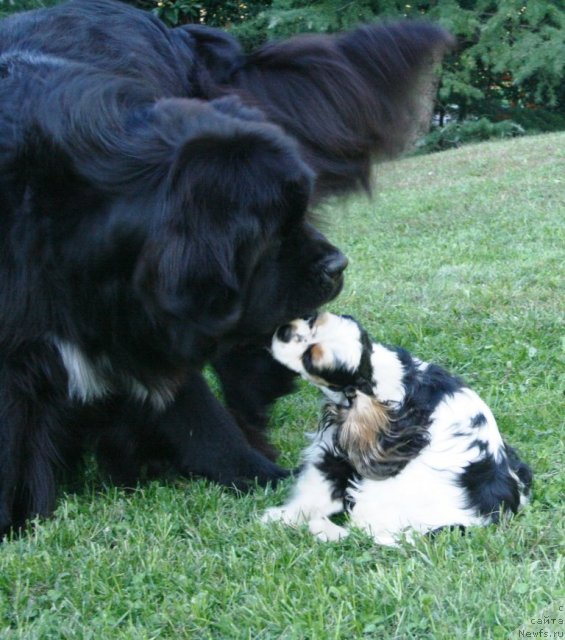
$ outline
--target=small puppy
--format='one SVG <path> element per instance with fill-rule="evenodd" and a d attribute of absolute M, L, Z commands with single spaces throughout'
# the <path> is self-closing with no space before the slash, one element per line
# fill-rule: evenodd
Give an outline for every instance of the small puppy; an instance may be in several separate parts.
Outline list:
<path fill-rule="evenodd" d="M 336 540 L 348 534 L 347 530 L 329 520 L 332 514 L 347 512 L 352 524 L 368 532 L 378 544 L 395 545 L 400 536 L 432 532 L 443 527 L 463 527 L 498 522 L 502 512 L 515 512 L 527 502 L 532 482 L 532 472 L 503 441 L 489 407 L 463 382 L 436 365 L 419 361 L 402 348 L 392 348 L 373 342 L 358 322 L 351 317 L 324 313 L 308 319 L 299 319 L 278 329 L 272 341 L 272 351 L 274 358 L 321 389 L 327 398 L 320 426 L 304 456 L 304 461 L 291 498 L 284 506 L 270 509 L 263 516 L 263 522 L 280 521 L 289 524 L 307 523 L 311 532 L 322 540 Z"/>

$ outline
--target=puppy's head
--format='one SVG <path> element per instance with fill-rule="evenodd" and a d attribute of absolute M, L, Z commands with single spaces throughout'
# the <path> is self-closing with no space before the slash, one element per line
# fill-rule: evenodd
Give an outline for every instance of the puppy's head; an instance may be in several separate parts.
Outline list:
<path fill-rule="evenodd" d="M 315 316 L 299 319 L 278 328 L 272 340 L 272 353 L 275 359 L 318 387 L 331 402 L 326 407 L 326 417 L 334 424 L 338 425 L 338 444 L 361 475 L 369 477 L 378 475 L 375 470 L 384 455 L 379 446 L 380 436 L 389 426 L 388 411 L 375 396 L 371 359 L 372 343 L 366 331 L 351 316 L 340 316 L 328 313 Z"/>
<path fill-rule="evenodd" d="M 371 342 L 365 330 L 350 316 L 339 316 L 325 312 L 320 314 L 295 320 L 278 328 L 273 338 L 271 348 L 275 359 L 321 389 L 328 398 L 337 404 L 348 406 L 352 397 L 358 392 L 373 396 L 372 371 L 370 359 L 372 348 Z"/>

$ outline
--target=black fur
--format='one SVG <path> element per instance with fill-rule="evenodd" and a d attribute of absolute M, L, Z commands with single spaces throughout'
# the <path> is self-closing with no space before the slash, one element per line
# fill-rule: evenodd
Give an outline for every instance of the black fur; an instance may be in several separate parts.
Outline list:
<path fill-rule="evenodd" d="M 388 408 L 390 426 L 385 432 L 376 432 L 375 436 L 381 449 L 389 452 L 386 461 L 373 461 L 371 467 L 375 478 L 384 478 L 396 476 L 412 459 L 416 458 L 429 441 L 428 427 L 431 421 L 431 417 L 438 403 L 465 386 L 462 381 L 437 365 L 429 364 L 423 372 L 419 370 L 417 364 L 409 352 L 401 348 L 391 348 L 403 365 L 403 384 L 406 394 L 400 408 Z M 367 332 L 355 321 L 360 329 L 360 340 L 362 344 L 361 360 L 358 367 L 353 371 L 346 366 L 337 364 L 330 369 L 321 370 L 312 365 L 309 355 L 311 348 L 305 351 L 303 358 L 304 367 L 309 372 L 320 377 L 337 388 L 345 388 L 350 386 L 369 395 L 374 395 L 372 378 L 373 374 L 370 358 L 372 351 L 372 341 Z M 341 424 L 347 417 L 348 409 L 338 409 L 331 403 L 325 406 L 325 412 L 331 412 L 333 424 Z M 379 389 L 377 384 L 375 388 L 377 395 Z"/>
<path fill-rule="evenodd" d="M 339 293 L 346 260 L 310 223 L 305 215 L 311 199 L 366 183 L 370 159 L 401 149 L 425 110 L 415 103 L 432 61 L 449 45 L 449 37 L 436 26 L 409 23 L 365 27 L 345 35 L 271 44 L 246 57 L 236 41 L 219 31 L 195 26 L 168 29 L 151 15 L 110 0 L 72 0 L 56 7 L 13 16 L 0 22 L 0 532 L 53 510 L 58 470 L 76 467 L 86 449 L 94 451 L 116 481 L 131 484 L 144 475 L 197 474 L 228 484 L 275 480 L 286 473 L 267 458 L 276 456 L 263 435 L 269 405 L 291 388 L 291 377 L 260 350 L 278 324 L 312 312 Z M 208 361 L 217 369 L 230 412 L 212 395 L 200 371 Z"/>
<path fill-rule="evenodd" d="M 13 70 L 0 87 L 4 103 L 15 100 L 4 116 L 3 131 L 21 97 L 18 126 L 2 150 L 1 329 L 2 370 L 1 525 L 20 525 L 27 515 L 50 513 L 55 500 L 55 466 L 72 462 L 88 444 L 94 448 L 118 481 L 134 482 L 145 469 L 166 468 L 185 475 L 199 474 L 227 484 L 239 484 L 255 477 L 263 483 L 284 473 L 251 446 L 233 419 L 209 391 L 198 370 L 222 348 L 223 341 L 235 342 L 271 329 L 299 309 L 307 312 L 339 293 L 342 274 L 326 270 L 339 253 L 304 220 L 312 176 L 289 139 L 271 125 L 228 116 L 207 104 L 180 100 L 150 101 L 143 87 L 130 80 L 114 79 L 101 72 L 47 61 L 13 63 Z M 73 346 L 91 365 L 92 373 L 104 379 L 104 391 L 77 390 L 74 399 L 66 391 L 74 385 L 61 364 L 61 344 Z M 163 407 L 131 400 L 131 387 L 158 398 Z M 66 441 L 70 433 L 78 443 L 67 456 Z"/>
<path fill-rule="evenodd" d="M 472 421 L 471 426 L 474 428 L 481 427 L 486 424 L 487 421 L 485 415 L 482 413 L 478 413 Z"/>
<path fill-rule="evenodd" d="M 530 495 L 533 482 L 533 472 L 529 465 L 522 461 L 515 449 L 507 444 L 505 444 L 505 452 L 507 456 L 510 469 L 517 475 L 521 484 L 521 490 L 526 496 Z"/>
<path fill-rule="evenodd" d="M 354 480 L 359 477 L 355 469 L 346 458 L 335 455 L 333 451 L 326 451 L 321 460 L 315 465 L 325 477 L 332 487 L 331 495 L 332 499 L 341 499 L 345 501 L 346 497 L 346 492 Z M 347 506 L 344 502 L 344 510 Z"/>
<path fill-rule="evenodd" d="M 261 107 L 272 120 L 280 124 L 300 141 L 305 158 L 318 174 L 317 195 L 346 191 L 359 186 L 368 188 L 372 160 L 394 155 L 406 147 L 429 121 L 429 103 L 424 97 L 431 67 L 452 43 L 448 35 L 433 24 L 406 21 L 387 25 L 365 26 L 335 38 L 317 35 L 295 37 L 287 41 L 267 44 L 250 56 L 234 74 L 232 81 L 245 99 Z"/>
<path fill-rule="evenodd" d="M 429 443 L 428 422 L 420 423 L 414 420 L 419 414 L 413 412 L 405 411 L 404 407 L 399 411 L 390 410 L 390 425 L 385 432 L 375 432 L 374 438 L 380 449 L 386 453 L 386 457 L 382 459 L 372 459 L 370 465 L 372 479 L 383 479 L 393 477 L 401 472 L 411 460 L 417 457 L 423 448 Z M 333 455 L 336 461 L 341 460 L 347 460 L 347 455 L 339 444 L 338 434 L 347 417 L 348 409 L 332 403 L 325 403 L 320 428 L 324 429 L 324 425 L 332 426 L 337 428 L 333 446 Z M 324 371 L 325 381 L 330 381 L 330 376 Z"/>
<path fill-rule="evenodd" d="M 465 489 L 468 500 L 467 507 L 475 509 L 479 514 L 490 517 L 493 522 L 498 522 L 501 508 L 505 508 L 516 514 L 520 503 L 520 492 L 517 484 L 508 471 L 508 463 L 506 459 L 496 461 L 492 453 L 485 453 L 484 457 L 477 461 L 469 464 L 463 471 L 458 479 L 458 484 Z"/>

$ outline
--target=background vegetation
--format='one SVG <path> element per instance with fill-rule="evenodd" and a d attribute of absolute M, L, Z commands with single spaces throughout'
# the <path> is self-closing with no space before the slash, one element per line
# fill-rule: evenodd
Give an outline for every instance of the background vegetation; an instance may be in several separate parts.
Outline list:
<path fill-rule="evenodd" d="M 444 364 L 467 379 L 491 406 L 506 437 L 535 469 L 534 501 L 519 517 L 499 527 L 474 530 L 464 537 L 448 532 L 395 549 L 378 548 L 359 532 L 337 544 L 317 543 L 305 530 L 261 525 L 257 518 L 265 508 L 282 502 L 292 483 L 242 496 L 202 481 L 149 484 L 131 493 L 103 486 L 94 469 L 85 490 L 63 496 L 54 519 L 38 523 L 27 536 L 0 545 L 0 639 L 5 640 L 147 640 L 152 639 L 269 640 L 388 639 L 392 640 L 519 639 L 518 628 L 545 612 L 555 616 L 564 601 L 565 496 L 563 395 L 565 388 L 564 264 L 565 228 L 565 132 L 486 143 L 383 165 L 378 173 L 378 191 L 374 199 L 335 200 L 322 213 L 328 234 L 350 257 L 346 289 L 331 309 L 356 315 L 379 340 L 405 346 L 423 358 Z M 298 393 L 279 403 L 274 414 L 274 436 L 288 468 L 297 465 L 306 432 L 316 428 L 320 399 L 314 388 L 303 384 Z"/>

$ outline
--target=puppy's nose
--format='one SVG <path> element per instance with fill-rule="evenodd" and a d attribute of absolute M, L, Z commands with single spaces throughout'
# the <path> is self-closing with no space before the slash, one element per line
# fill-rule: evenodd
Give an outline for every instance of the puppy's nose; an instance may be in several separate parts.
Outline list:
<path fill-rule="evenodd" d="M 287 325 L 283 325 L 277 329 L 276 333 L 276 337 L 279 341 L 287 343 L 291 340 L 293 333 L 293 329 L 292 325 L 288 324 Z"/>
<path fill-rule="evenodd" d="M 335 252 L 324 261 L 323 266 L 324 271 L 332 278 L 338 277 L 344 271 L 348 265 L 348 261 L 347 257 L 340 252 Z"/>

